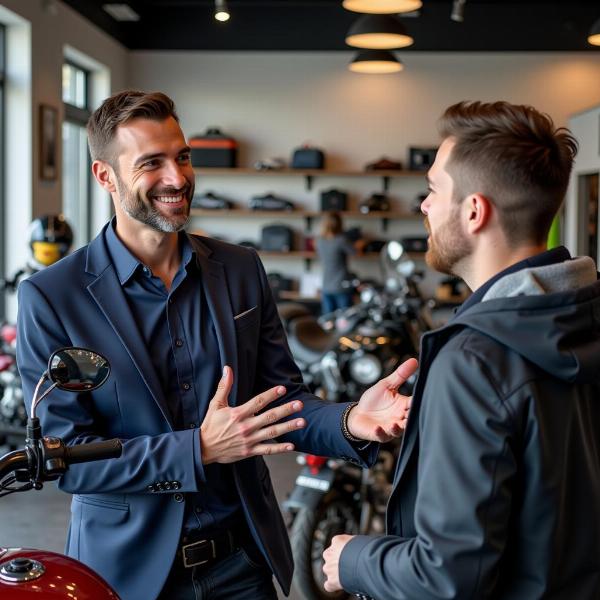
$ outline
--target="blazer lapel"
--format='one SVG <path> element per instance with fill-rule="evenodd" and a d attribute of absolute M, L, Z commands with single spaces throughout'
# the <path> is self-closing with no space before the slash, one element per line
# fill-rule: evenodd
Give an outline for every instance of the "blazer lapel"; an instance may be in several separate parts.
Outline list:
<path fill-rule="evenodd" d="M 221 367 L 227 365 L 233 370 L 234 378 L 233 386 L 229 398 L 229 404 L 233 406 L 237 403 L 238 377 L 237 345 L 233 312 L 223 263 L 209 259 L 204 246 L 189 236 L 196 252 L 197 261 L 202 273 L 202 283 L 217 336 L 219 347 L 221 363 Z"/>
<path fill-rule="evenodd" d="M 88 286 L 88 290 L 100 308 L 127 351 L 154 399 L 159 406 L 167 422 L 173 427 L 171 416 L 159 381 L 155 371 L 145 343 L 140 334 L 131 313 L 117 276 L 113 268 L 109 266 Z"/>

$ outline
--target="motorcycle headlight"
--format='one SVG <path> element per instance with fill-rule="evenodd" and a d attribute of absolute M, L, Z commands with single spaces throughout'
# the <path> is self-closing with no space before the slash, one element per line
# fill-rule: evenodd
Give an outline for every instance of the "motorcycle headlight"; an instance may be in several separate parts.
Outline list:
<path fill-rule="evenodd" d="M 363 385 L 371 385 L 377 381 L 381 377 L 383 370 L 380 360 L 375 356 L 368 354 L 352 360 L 349 366 L 349 371 L 352 378 L 357 382 Z"/>

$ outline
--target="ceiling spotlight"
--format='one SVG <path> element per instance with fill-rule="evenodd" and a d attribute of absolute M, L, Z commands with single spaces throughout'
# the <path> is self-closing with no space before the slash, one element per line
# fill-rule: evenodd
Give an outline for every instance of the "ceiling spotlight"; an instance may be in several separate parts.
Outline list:
<path fill-rule="evenodd" d="M 418 10 L 422 7 L 422 0 L 343 0 L 342 6 L 347 10 L 361 13 L 382 14 L 388 14 L 410 12 Z"/>
<path fill-rule="evenodd" d="M 373 74 L 383 74 L 399 72 L 403 69 L 403 64 L 391 52 L 383 50 L 365 50 L 358 53 L 348 67 L 353 72 Z"/>
<path fill-rule="evenodd" d="M 228 9 L 226 0 L 215 0 L 215 11 L 214 15 L 215 19 L 221 22 L 229 21 L 230 17 L 230 14 Z"/>
<path fill-rule="evenodd" d="M 406 47 L 412 45 L 414 41 L 412 37 L 408 34 L 403 24 L 395 16 L 385 15 L 368 14 L 360 17 L 351 27 L 345 40 L 348 45 L 360 48 L 373 49 L 389 49 Z"/>
<path fill-rule="evenodd" d="M 600 46 L 600 19 L 598 19 L 593 25 L 589 33 L 587 40 L 592 45 Z"/>
<path fill-rule="evenodd" d="M 450 19 L 456 22 L 464 22 L 464 7 L 467 0 L 454 0 L 453 2 L 451 14 Z"/>

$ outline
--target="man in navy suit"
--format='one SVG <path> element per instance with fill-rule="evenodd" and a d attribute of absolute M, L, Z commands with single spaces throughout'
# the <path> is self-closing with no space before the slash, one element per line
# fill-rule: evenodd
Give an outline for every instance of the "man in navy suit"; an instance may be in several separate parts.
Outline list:
<path fill-rule="evenodd" d="M 398 386 L 417 368 L 411 360 L 365 393 L 358 404 L 327 405 L 308 393 L 292 360 L 260 260 L 253 250 L 185 233 L 195 183 L 189 148 L 179 126 L 172 101 L 163 94 L 126 91 L 108 98 L 90 118 L 88 133 L 95 180 L 112 195 L 116 216 L 90 244 L 24 282 L 19 288 L 18 361 L 26 397 L 30 396 L 51 352 L 62 346 L 90 347 L 108 358 L 112 367 L 109 382 L 97 391 L 77 395 L 58 392 L 38 409 L 45 434 L 61 437 L 70 445 L 117 437 L 123 441 L 121 458 L 74 466 L 60 479 L 60 488 L 73 494 L 67 553 L 91 566 L 110 583 L 124 600 L 167 598 L 274 599 L 273 573 L 287 594 L 293 569 L 288 539 L 262 455 L 297 450 L 340 457 L 368 465 L 377 453 L 377 443 L 401 434 L 409 400 L 397 393 Z"/>
<path fill-rule="evenodd" d="M 507 600 L 598 600 L 600 593 L 600 283 L 592 257 L 572 258 L 565 247 L 547 248 L 548 232 L 566 192 L 577 144 L 569 132 L 532 107 L 500 103 L 463 102 L 448 108 L 440 120 L 442 143 L 428 175 L 429 194 L 421 206 L 429 233 L 427 263 L 437 270 L 461 277 L 473 291 L 446 326 L 422 336 L 419 372 L 388 507 L 386 536 L 335 536 L 325 554 L 326 591 L 341 590 L 380 600 L 488 599 Z"/>

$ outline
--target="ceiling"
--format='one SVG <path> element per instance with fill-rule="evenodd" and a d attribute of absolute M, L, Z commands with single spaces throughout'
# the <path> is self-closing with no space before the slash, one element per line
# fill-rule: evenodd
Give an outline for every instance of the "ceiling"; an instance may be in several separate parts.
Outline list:
<path fill-rule="evenodd" d="M 341 0 L 227 0 L 232 19 L 222 24 L 213 19 L 214 0 L 61 0 L 130 49 L 141 50 L 197 50 L 326 51 L 349 50 L 344 41 L 346 31 L 359 15 L 343 9 Z M 586 40 L 590 27 L 600 16 L 600 0 L 578 1 L 466 0 L 463 24 L 450 20 L 452 0 L 425 0 L 419 16 L 401 18 L 416 42 L 400 52 L 424 51 L 595 51 L 600 53 L 600 48 L 590 46 Z M 127 2 L 142 18 L 134 23 L 117 22 L 101 8 L 108 1 Z"/>

